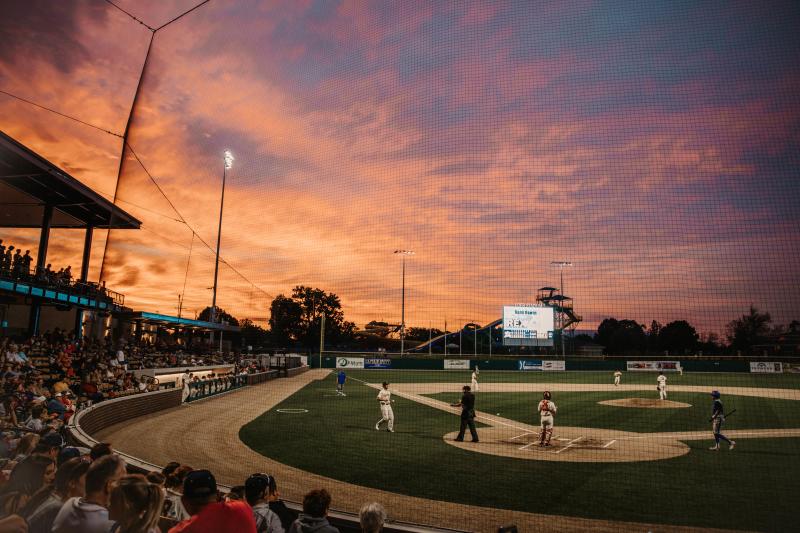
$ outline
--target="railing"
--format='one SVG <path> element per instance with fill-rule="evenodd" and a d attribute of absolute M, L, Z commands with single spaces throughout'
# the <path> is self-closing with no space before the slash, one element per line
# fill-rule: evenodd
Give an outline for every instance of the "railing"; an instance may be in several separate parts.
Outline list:
<path fill-rule="evenodd" d="M 67 303 L 71 303 L 93 307 L 107 308 L 107 306 L 88 305 L 89 299 L 104 301 L 120 307 L 124 306 L 125 296 L 102 285 L 92 282 L 84 282 L 70 278 L 55 279 L 55 273 L 39 272 L 27 269 L 23 270 L 18 269 L 0 269 L 0 278 L 7 280 L 4 284 L 9 286 L 3 288 L 27 295 L 58 299 L 45 293 L 62 294 L 68 294 L 74 298 L 60 299 Z"/>
<path fill-rule="evenodd" d="M 217 395 L 226 392 L 248 385 L 248 375 L 244 374 L 243 375 L 229 376 L 207 380 L 202 380 L 189 383 L 189 395 L 185 401 L 190 402 Z"/>

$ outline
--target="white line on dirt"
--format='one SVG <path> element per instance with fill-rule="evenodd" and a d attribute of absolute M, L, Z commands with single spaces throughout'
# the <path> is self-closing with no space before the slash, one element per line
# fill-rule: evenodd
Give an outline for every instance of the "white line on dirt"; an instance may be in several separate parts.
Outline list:
<path fill-rule="evenodd" d="M 585 437 L 581 436 L 568 442 L 568 444 L 564 447 L 554 452 L 556 454 L 558 454 L 572 447 L 579 441 Z"/>
<path fill-rule="evenodd" d="M 531 434 L 535 433 L 533 432 L 525 432 L 525 433 L 518 435 L 509 439 L 510 440 L 514 440 L 521 437 Z"/>
<path fill-rule="evenodd" d="M 616 440 L 612 440 L 603 446 L 602 448 L 607 448 L 612 444 L 616 442 Z"/>
<path fill-rule="evenodd" d="M 527 449 L 527 448 L 532 446 L 538 443 L 534 441 L 517 449 L 522 450 Z"/>

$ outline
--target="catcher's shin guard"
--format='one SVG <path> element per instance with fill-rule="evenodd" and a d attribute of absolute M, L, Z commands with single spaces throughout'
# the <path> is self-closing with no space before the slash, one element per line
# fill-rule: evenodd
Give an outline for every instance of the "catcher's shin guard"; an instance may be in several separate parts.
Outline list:
<path fill-rule="evenodd" d="M 545 444 L 548 445 L 549 445 L 552 437 L 553 432 L 553 428 L 549 428 L 545 430 L 546 436 L 546 440 Z"/>

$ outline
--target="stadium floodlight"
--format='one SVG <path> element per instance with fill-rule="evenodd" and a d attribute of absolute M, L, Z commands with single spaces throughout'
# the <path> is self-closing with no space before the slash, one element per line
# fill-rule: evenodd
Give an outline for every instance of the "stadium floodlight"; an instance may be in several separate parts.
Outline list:
<path fill-rule="evenodd" d="M 415 254 L 414 251 L 402 249 L 398 249 L 392 253 L 402 255 L 403 260 L 402 263 L 402 280 L 401 313 L 401 326 L 400 330 L 401 342 L 401 349 L 400 353 L 402 358 L 404 351 L 405 323 L 404 315 L 405 299 L 405 265 L 406 257 Z"/>
<path fill-rule="evenodd" d="M 550 265 L 560 267 L 560 292 L 562 299 L 560 303 L 561 309 L 561 313 L 559 313 L 560 324 L 560 332 L 562 348 L 562 357 L 565 357 L 565 343 L 563 325 L 564 318 L 563 317 L 564 294 L 563 271 L 564 267 L 572 267 L 573 263 L 569 261 L 551 261 Z"/>
<path fill-rule="evenodd" d="M 210 322 L 216 322 L 216 302 L 218 279 L 219 256 L 221 241 L 222 220 L 223 214 L 225 189 L 227 170 L 232 168 L 234 158 L 231 151 L 227 149 L 223 153 L 223 161 L 224 159 L 221 199 L 218 226 L 218 234 L 216 252 L 214 277 L 211 312 L 211 318 Z M 210 335 L 212 344 L 214 340 L 213 329 Z M 220 334 L 220 354 L 222 349 L 222 344 L 221 340 L 222 334 Z"/>

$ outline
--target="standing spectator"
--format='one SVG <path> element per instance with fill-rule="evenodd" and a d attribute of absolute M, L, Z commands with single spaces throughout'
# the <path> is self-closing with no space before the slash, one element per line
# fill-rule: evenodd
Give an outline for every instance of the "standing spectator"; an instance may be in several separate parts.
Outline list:
<path fill-rule="evenodd" d="M 385 509 L 380 503 L 374 502 L 363 505 L 360 510 L 359 517 L 362 533 L 378 533 L 383 530 L 383 526 L 386 520 L 387 516 Z"/>
<path fill-rule="evenodd" d="M 188 474 L 184 482 L 184 493 L 182 499 L 183 505 L 192 517 L 170 529 L 168 533 L 213 533 L 227 531 L 242 533 L 256 533 L 255 522 L 252 511 L 246 503 L 239 501 L 219 502 L 215 477 L 207 470 L 197 470 Z"/>
<path fill-rule="evenodd" d="M 53 460 L 47 457 L 37 456 L 31 456 L 16 465 L 11 472 L 9 480 L 0 491 L 0 516 L 7 516 L 20 513 L 31 497 L 35 493 L 44 486 L 52 483 L 55 475 L 55 464 Z"/>
<path fill-rule="evenodd" d="M 125 462 L 117 455 L 106 455 L 93 462 L 86 473 L 85 484 L 86 497 L 72 497 L 65 502 L 54 521 L 52 533 L 107 533 L 113 525 L 108 516 L 108 507 L 111 493 L 119 479 L 126 475 Z"/>
<path fill-rule="evenodd" d="M 29 533 L 50 533 L 54 521 L 65 501 L 74 497 L 83 497 L 85 493 L 85 475 L 91 463 L 80 458 L 74 458 L 67 461 L 59 467 L 55 475 L 54 483 L 41 489 L 30 500 L 23 512 L 29 526 Z"/>
<path fill-rule="evenodd" d="M 291 527 L 288 533 L 339 533 L 338 529 L 334 527 L 328 522 L 327 517 L 331 502 L 331 497 L 327 490 L 323 489 L 317 489 L 311 491 L 304 496 L 303 505 L 303 511 Z"/>
<path fill-rule="evenodd" d="M 30 254 L 30 250 L 26 250 L 25 253 L 21 259 L 21 267 L 22 273 L 24 277 L 28 277 L 30 274 L 31 266 L 32 262 L 32 258 Z"/>
<path fill-rule="evenodd" d="M 159 486 L 148 482 L 143 475 L 129 475 L 120 479 L 117 485 L 112 491 L 110 498 L 109 517 L 117 523 L 111 528 L 110 533 L 160 533 L 157 526 L 160 516 L 160 512 L 163 506 L 164 494 Z"/>
<path fill-rule="evenodd" d="M 256 531 L 259 533 L 284 533 L 284 529 L 281 523 L 279 516 L 269 508 L 268 498 L 271 481 L 271 477 L 266 474 L 258 473 L 250 476 L 245 483 L 245 494 L 247 502 L 252 508 L 256 524 Z"/>

